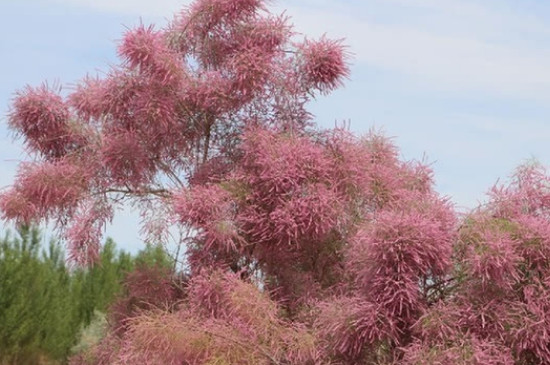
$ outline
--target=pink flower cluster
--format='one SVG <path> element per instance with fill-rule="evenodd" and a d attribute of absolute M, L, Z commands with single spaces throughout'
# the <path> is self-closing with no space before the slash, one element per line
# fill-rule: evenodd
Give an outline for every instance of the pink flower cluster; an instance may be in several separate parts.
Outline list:
<path fill-rule="evenodd" d="M 63 97 L 46 86 L 27 88 L 16 94 L 8 124 L 26 145 L 35 162 L 21 164 L 13 187 L 0 194 L 0 217 L 21 224 L 52 220 L 68 245 L 72 260 L 83 265 L 96 261 L 104 227 L 118 207 L 127 203 L 138 209 L 149 237 L 162 238 L 172 233 L 174 227 L 190 233 L 183 239 L 185 280 L 170 270 L 142 270 L 127 279 L 126 296 L 113 308 L 108 335 L 85 357 L 75 358 L 76 363 L 111 364 L 385 364 L 521 364 L 550 364 L 550 178 L 544 168 L 530 163 L 519 168 L 511 183 L 490 190 L 488 203 L 459 218 L 448 200 L 435 192 L 431 168 L 424 162 L 402 161 L 392 141 L 373 131 L 358 139 L 342 127 L 323 131 L 314 127 L 307 102 L 340 86 L 349 73 L 348 55 L 342 42 L 324 38 L 298 42 L 286 16 L 271 16 L 263 0 L 196 0 L 163 29 L 142 25 L 125 33 L 118 49 L 121 62 L 101 78 L 87 77 Z"/>

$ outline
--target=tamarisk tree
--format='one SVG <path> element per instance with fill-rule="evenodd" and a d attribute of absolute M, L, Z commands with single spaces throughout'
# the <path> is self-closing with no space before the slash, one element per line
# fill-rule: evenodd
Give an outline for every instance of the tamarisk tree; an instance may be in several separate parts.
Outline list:
<path fill-rule="evenodd" d="M 73 258 L 82 262 L 93 261 L 97 256 L 101 229 L 112 217 L 115 206 L 124 202 L 134 204 L 142 210 L 145 232 L 158 234 L 170 219 L 168 208 L 191 184 L 202 185 L 227 174 L 240 154 L 239 144 L 245 131 L 267 129 L 291 135 L 302 135 L 311 118 L 303 105 L 317 93 L 326 93 L 340 85 L 348 70 L 341 42 L 322 38 L 316 41 L 291 42 L 292 30 L 285 17 L 268 14 L 261 0 L 221 1 L 198 1 L 180 14 L 163 30 L 142 25 L 126 32 L 118 49 L 122 62 L 102 79 L 87 77 L 64 98 L 45 85 L 27 88 L 16 95 L 8 124 L 24 141 L 36 161 L 21 164 L 13 189 L 1 195 L 3 217 L 21 222 L 48 219 L 57 223 L 68 243 Z"/>
<path fill-rule="evenodd" d="M 285 17 L 271 15 L 262 0 L 197 0 L 162 30 L 142 25 L 125 33 L 118 49 L 122 62 L 102 79 L 86 78 L 64 98 L 46 86 L 21 90 L 14 101 L 8 124 L 24 141 L 36 160 L 22 164 L 13 187 L 0 196 L 2 217 L 20 223 L 53 220 L 66 240 L 73 259 L 84 264 L 96 260 L 102 230 L 119 204 L 132 204 L 142 211 L 144 233 L 150 240 L 163 238 L 171 224 L 187 228 L 184 280 L 138 278 L 130 284 L 131 299 L 118 306 L 110 333 L 89 354 L 74 358 L 75 363 L 118 364 L 540 364 L 550 363 L 547 264 L 550 246 L 548 177 L 538 167 L 525 167 L 511 186 L 493 189 L 491 203 L 459 221 L 449 202 L 434 191 L 431 169 L 423 163 L 401 161 L 393 143 L 375 132 L 358 138 L 344 129 L 317 130 L 306 102 L 339 87 L 348 74 L 347 55 L 341 42 L 324 38 L 299 41 Z M 139 302 L 138 292 L 149 302 L 138 310 L 126 310 L 129 303 Z"/>

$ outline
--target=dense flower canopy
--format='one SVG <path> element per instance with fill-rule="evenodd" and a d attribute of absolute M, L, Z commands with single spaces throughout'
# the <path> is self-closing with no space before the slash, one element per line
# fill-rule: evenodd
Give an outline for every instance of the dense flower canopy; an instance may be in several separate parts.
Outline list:
<path fill-rule="evenodd" d="M 46 219 L 54 220 L 66 235 L 71 247 L 82 247 L 88 241 L 95 251 L 98 228 L 107 222 L 110 214 L 86 214 L 85 211 L 112 209 L 121 202 L 130 201 L 144 210 L 149 210 L 151 198 L 168 204 L 188 188 L 189 182 L 205 183 L 216 175 L 228 173 L 231 165 L 239 158 L 242 134 L 253 129 L 260 133 L 280 133 L 303 134 L 311 119 L 304 106 L 317 92 L 327 92 L 340 85 L 348 73 L 345 49 L 340 43 L 323 38 L 317 41 L 294 42 L 292 30 L 285 17 L 270 15 L 263 1 L 199 1 L 183 11 L 164 29 L 141 25 L 126 32 L 118 48 L 122 63 L 110 70 L 103 79 L 86 77 L 63 98 L 49 86 L 28 87 L 16 94 L 8 124 L 17 136 L 22 137 L 28 149 L 36 158 L 36 163 L 22 165 L 12 190 L 2 194 L 0 201 L 4 217 L 24 223 Z M 79 251 L 73 250 L 73 256 L 79 260 Z M 81 232 L 81 238 L 76 238 L 75 231 Z"/>
<path fill-rule="evenodd" d="M 536 164 L 520 168 L 511 184 L 492 188 L 489 203 L 460 218 L 447 199 L 436 194 L 431 169 L 424 163 L 401 160 L 393 142 L 374 131 L 360 138 L 343 128 L 320 130 L 314 126 L 307 102 L 342 85 L 349 72 L 346 49 L 338 39 L 298 40 L 286 17 L 272 15 L 263 0 L 197 0 L 163 29 L 142 25 L 126 32 L 118 48 L 121 63 L 101 78 L 86 77 L 64 97 L 47 85 L 26 88 L 16 95 L 8 124 L 24 141 L 35 161 L 22 163 L 13 187 L 0 194 L 0 210 L 3 218 L 21 223 L 52 220 L 66 240 L 75 261 L 84 264 L 96 260 L 103 228 L 121 204 L 131 204 L 141 211 L 145 236 L 164 238 L 172 225 L 186 230 L 183 272 L 143 272 L 127 279 L 127 297 L 112 308 L 110 333 L 89 354 L 74 359 L 75 363 L 112 364 L 516 364 L 550 364 L 550 177 Z"/>

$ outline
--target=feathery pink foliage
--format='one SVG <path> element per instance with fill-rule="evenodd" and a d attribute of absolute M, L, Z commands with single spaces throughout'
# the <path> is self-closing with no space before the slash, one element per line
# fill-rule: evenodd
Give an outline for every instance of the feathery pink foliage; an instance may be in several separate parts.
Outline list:
<path fill-rule="evenodd" d="M 150 181 L 154 174 L 154 165 L 149 156 L 147 148 L 139 139 L 137 133 L 130 131 L 125 131 L 119 133 L 106 136 L 102 144 L 101 152 L 101 159 L 107 171 L 115 186 L 124 186 L 128 185 L 135 186 L 139 186 Z"/>
<path fill-rule="evenodd" d="M 233 206 L 229 192 L 216 185 L 209 186 L 198 186 L 190 192 L 183 192 L 175 196 L 173 200 L 174 204 L 174 211 L 182 222 L 190 223 L 195 228 L 200 230 L 197 234 L 197 239 L 204 241 L 204 245 L 201 249 L 206 251 L 213 250 L 225 252 L 234 252 L 237 248 L 237 244 L 242 241 L 235 225 L 234 218 Z"/>
<path fill-rule="evenodd" d="M 9 126 L 18 134 L 23 136 L 30 151 L 39 153 L 48 158 L 60 158 L 80 144 L 86 143 L 85 136 L 77 132 L 70 124 L 70 115 L 68 107 L 60 96 L 56 94 L 45 85 L 37 88 L 28 87 L 23 91 L 18 93 L 14 101 L 13 109 L 9 117 Z"/>
<path fill-rule="evenodd" d="M 213 27 L 219 24 L 223 21 L 232 22 L 236 22 L 252 16 L 261 8 L 263 1 L 261 0 L 204 0 L 202 1 L 194 2 L 190 8 L 190 12 L 193 16 L 202 17 L 204 18 L 199 21 L 195 21 L 193 19 L 189 20 L 193 22 L 198 26 L 201 25 L 205 27 Z"/>
<path fill-rule="evenodd" d="M 154 30 L 152 26 L 147 27 L 140 25 L 140 26 L 127 32 L 119 49 L 119 55 L 126 59 L 129 67 L 134 69 L 139 67 L 140 71 L 143 72 L 157 80 L 164 86 L 177 86 L 185 74 L 181 66 L 177 61 L 178 59 L 176 54 L 172 54 L 163 39 L 164 35 L 162 32 Z"/>
<path fill-rule="evenodd" d="M 433 281 L 445 276 L 450 264 L 454 222 L 454 216 L 448 204 L 444 201 L 411 193 L 410 200 L 393 204 L 377 213 L 373 221 L 368 223 L 364 229 L 360 231 L 352 244 L 349 259 L 350 270 L 356 274 L 356 285 L 375 302 L 383 306 L 392 318 L 409 324 L 428 303 L 423 302 L 421 290 L 418 283 L 424 279 Z"/>
<path fill-rule="evenodd" d="M 87 175 L 83 168 L 79 166 L 63 160 L 53 162 L 45 162 L 41 164 L 33 163 L 29 163 L 21 165 L 16 178 L 16 190 L 18 195 L 23 197 L 27 201 L 32 202 L 37 210 L 38 218 L 48 218 L 52 214 L 61 214 L 73 210 L 76 206 L 79 200 L 85 195 L 87 186 Z"/>
<path fill-rule="evenodd" d="M 314 364 L 317 356 L 314 339 L 304 327 L 283 321 L 279 316 L 279 309 L 276 303 L 270 300 L 268 294 L 260 292 L 253 284 L 243 282 L 238 276 L 218 271 L 200 273 L 188 283 L 187 298 L 172 303 L 169 310 L 163 310 L 158 307 L 145 311 L 135 312 L 124 320 L 124 330 L 118 332 L 118 337 L 108 336 L 92 352 L 96 364 L 133 364 L 137 363 L 158 364 L 204 364 L 208 363 L 259 364 L 287 363 L 292 364 Z M 105 346 L 112 348 L 106 351 Z"/>
<path fill-rule="evenodd" d="M 124 295 L 119 297 L 109 308 L 109 320 L 114 333 L 118 336 L 122 336 L 129 328 L 131 319 L 140 315 L 147 310 L 174 308 L 179 300 L 183 298 L 181 286 L 186 287 L 185 279 L 174 277 L 170 271 L 165 268 L 153 266 L 140 265 L 126 276 L 124 283 Z"/>
<path fill-rule="evenodd" d="M 445 345 L 441 344 L 431 347 L 426 347 L 419 343 L 415 343 L 407 348 L 402 364 L 407 365 L 414 365 L 418 364 L 429 365 L 444 365 L 448 364 L 467 365 L 511 365 L 515 364 L 512 354 L 510 349 L 496 343 L 466 337 L 457 339 L 455 342 Z"/>
<path fill-rule="evenodd" d="M 105 89 L 104 81 L 96 78 L 86 77 L 80 83 L 76 85 L 75 90 L 69 95 L 67 103 L 74 109 L 76 114 L 83 119 L 83 121 L 95 120 L 97 121 L 101 116 L 103 112 L 103 100 Z"/>
<path fill-rule="evenodd" d="M 231 85 L 230 81 L 223 77 L 220 71 L 207 71 L 191 81 L 188 86 L 184 91 L 183 99 L 191 110 L 207 111 L 213 114 L 219 114 L 228 111 L 231 107 L 231 101 L 228 97 L 231 90 Z"/>
<path fill-rule="evenodd" d="M 332 40 L 322 37 L 319 41 L 312 41 L 306 40 L 299 48 L 304 57 L 304 63 L 302 67 L 302 71 L 306 76 L 306 81 L 322 92 L 327 93 L 341 86 L 344 78 L 349 75 L 349 69 L 346 61 L 347 55 L 341 41 Z"/>
<path fill-rule="evenodd" d="M 20 224 L 30 224 L 37 216 L 37 209 L 33 202 L 28 200 L 19 190 L 13 188 L 0 194 L 0 209 L 2 212 L 2 217 L 7 220 L 13 220 Z"/>
<path fill-rule="evenodd" d="M 86 77 L 63 98 L 45 85 L 17 92 L 7 124 L 23 139 L 36 161 L 22 164 L 13 187 L 0 194 L 1 217 L 22 225 L 51 219 L 67 242 L 73 260 L 85 264 L 96 259 L 103 229 L 121 203 L 139 208 L 145 230 L 154 238 L 163 238 L 173 231 L 171 223 L 186 231 L 184 267 L 189 279 L 184 282 L 173 272 L 143 270 L 128 278 L 126 295 L 112 308 L 109 335 L 91 351 L 91 364 L 384 364 L 506 364 L 533 365 L 550 364 L 550 177 L 542 167 L 530 163 L 518 169 L 510 184 L 496 186 L 489 192 L 490 202 L 458 220 L 448 200 L 435 194 L 432 170 L 425 162 L 402 161 L 393 141 L 374 131 L 359 139 L 342 127 L 320 132 L 314 126 L 306 104 L 318 94 L 325 94 L 342 85 L 349 72 L 347 52 L 341 41 L 326 39 L 298 41 L 285 15 L 271 15 L 263 0 L 196 0 L 163 29 L 142 25 L 125 33 L 118 49 L 121 62 L 100 78 Z"/>
<path fill-rule="evenodd" d="M 318 336 L 322 339 L 322 349 L 324 356 L 341 359 L 343 363 L 356 363 L 356 361 L 368 359 L 372 362 L 379 360 L 374 353 L 369 353 L 369 349 L 398 339 L 400 334 L 397 324 L 384 308 L 370 302 L 356 298 L 339 298 L 320 304 L 319 313 L 315 322 Z"/>
<path fill-rule="evenodd" d="M 112 220 L 113 213 L 108 207 L 102 206 L 90 206 L 84 204 L 78 212 L 70 226 L 65 232 L 65 237 L 68 246 L 69 256 L 73 261 L 82 266 L 96 262 L 99 258 L 100 246 L 100 240 L 105 224 Z"/>
<path fill-rule="evenodd" d="M 548 306 L 548 265 L 545 259 L 549 241 L 548 236 L 548 177 L 543 169 L 535 165 L 521 167 L 508 186 L 493 187 L 489 203 L 464 219 L 455 248 L 454 269 L 450 278 L 449 294 L 443 297 L 446 303 L 429 308 L 414 327 L 419 335 L 418 340 L 405 349 L 405 359 L 411 363 L 444 363 L 450 361 L 467 363 L 508 364 L 544 364 L 550 361 Z M 467 353 L 456 350 L 470 348 Z M 445 318 L 443 325 L 441 318 Z"/>
<path fill-rule="evenodd" d="M 85 183 L 74 183 L 82 194 L 74 194 L 76 190 L 46 189 L 17 181 L 17 192 L 2 195 L 3 217 L 21 222 L 46 217 L 46 212 L 63 212 L 62 216 L 47 215 L 57 220 L 62 231 L 74 213 L 65 208 L 78 205 L 80 198 L 105 197 L 114 206 L 132 198 L 144 207 L 146 198 L 163 200 L 185 187 L 201 170 L 221 181 L 248 147 L 241 147 L 248 137 L 241 138 L 242 133 L 262 135 L 268 128 L 275 138 L 276 131 L 291 130 L 302 135 L 311 117 L 304 107 L 317 88 L 324 92 L 337 86 L 347 71 L 343 49 L 339 43 L 324 39 L 297 47 L 287 17 L 270 15 L 262 0 L 200 0 L 185 9 L 163 30 L 142 24 L 126 32 L 118 48 L 121 64 L 105 74 L 104 78 L 86 77 L 64 99 L 46 87 L 28 88 L 16 95 L 10 119 L 10 127 L 24 137 L 30 150 L 38 153 L 46 161 L 60 160 L 68 168 L 72 164 L 76 170 L 86 165 Z M 294 232 L 287 228 L 286 238 L 297 235 L 324 236 L 336 222 L 335 215 L 338 210 L 339 192 L 330 190 L 328 180 L 319 186 L 300 186 L 302 197 L 288 200 L 287 209 L 296 210 L 299 229 Z M 206 248 L 218 242 L 229 251 L 240 238 L 241 221 L 221 220 L 209 225 Z M 317 216 L 308 216 L 305 211 L 317 202 L 334 209 L 317 209 Z M 309 76 L 301 71 L 299 65 L 307 65 L 315 80 L 306 80 Z M 309 152 L 323 155 L 322 148 L 315 147 Z M 321 157 L 310 156 L 319 160 L 308 163 L 323 162 Z M 294 171 L 295 178 L 301 179 L 299 171 Z M 64 199 L 53 197 L 60 192 Z M 287 159 L 294 153 L 291 147 Z M 238 181 L 241 186 L 250 182 Z M 244 213 L 238 218 L 246 220 Z M 24 207 L 26 201 L 33 202 Z"/>
<path fill-rule="evenodd" d="M 516 268 L 521 259 L 515 252 L 516 243 L 509 234 L 502 232 L 495 232 L 487 228 L 491 223 L 485 223 L 484 231 L 479 231 L 480 239 L 480 243 L 471 248 L 474 251 L 468 259 L 468 265 L 471 271 L 470 275 L 480 279 L 483 287 L 490 285 L 497 285 L 505 289 L 510 289 L 514 282 L 518 280 L 519 278 Z"/>

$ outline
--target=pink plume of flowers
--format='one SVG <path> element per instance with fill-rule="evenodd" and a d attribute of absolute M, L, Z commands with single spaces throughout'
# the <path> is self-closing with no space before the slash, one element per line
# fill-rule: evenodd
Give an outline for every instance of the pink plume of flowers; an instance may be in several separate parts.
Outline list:
<path fill-rule="evenodd" d="M 97 78 L 86 77 L 79 83 L 68 97 L 68 103 L 75 110 L 77 115 L 85 120 L 94 120 L 98 122 L 104 111 L 103 105 L 103 101 L 105 90 L 105 81 Z"/>
<path fill-rule="evenodd" d="M 200 229 L 197 239 L 205 242 L 201 248 L 202 252 L 211 250 L 232 253 L 238 250 L 238 245 L 242 240 L 239 235 L 237 228 L 234 221 L 234 203 L 230 192 L 226 190 L 219 185 L 195 186 L 189 191 L 185 191 L 181 192 L 173 198 L 174 212 L 181 222 L 189 224 L 196 228 Z"/>
<path fill-rule="evenodd" d="M 502 305 L 489 303 L 487 307 L 481 315 L 481 320 L 486 321 L 481 325 L 475 321 L 480 320 L 479 311 L 464 303 L 460 303 L 451 298 L 445 302 L 441 301 L 436 303 L 425 312 L 412 327 L 416 339 L 400 349 L 404 355 L 400 364 L 484 364 L 514 364 L 514 354 L 506 341 L 505 329 L 496 325 L 494 316 L 504 316 L 506 312 Z M 499 332 L 501 336 L 493 336 Z"/>
<path fill-rule="evenodd" d="M 433 193 L 434 178 L 433 177 L 433 171 L 428 165 L 415 161 L 411 162 L 407 162 L 401 165 L 402 167 L 402 179 L 405 190 L 411 190 L 420 192 L 422 194 L 428 194 Z"/>
<path fill-rule="evenodd" d="M 319 286 L 327 286 L 331 279 L 338 256 L 334 257 L 333 253 L 340 244 L 338 229 L 346 219 L 339 192 L 330 187 L 335 184 L 330 175 L 330 161 L 322 145 L 304 137 L 270 131 L 258 128 L 250 130 L 245 134 L 242 149 L 243 155 L 238 168 L 234 174 L 234 179 L 247 188 L 243 192 L 242 204 L 237 211 L 236 220 L 243 232 L 243 236 L 253 249 L 254 258 L 258 260 L 270 278 L 267 283 L 270 289 L 278 288 L 277 295 L 291 307 L 295 306 L 300 293 L 304 295 L 301 300 L 315 294 Z M 305 270 L 311 265 L 316 266 L 315 270 Z"/>
<path fill-rule="evenodd" d="M 183 296 L 181 290 L 176 287 L 181 286 L 186 287 L 187 283 L 174 277 L 171 271 L 162 267 L 142 265 L 138 265 L 135 269 L 124 278 L 124 293 L 113 303 L 109 309 L 109 314 L 110 324 L 118 336 L 123 336 L 126 331 L 130 328 L 130 324 L 131 319 L 140 315 L 147 311 L 158 309 L 163 309 L 167 310 L 175 308 L 178 302 Z"/>
<path fill-rule="evenodd" d="M 523 290 L 523 295 L 525 299 L 525 303 L 514 303 L 507 314 L 506 319 L 507 332 L 506 337 L 507 341 L 516 354 L 517 358 L 521 361 L 529 362 L 535 359 L 540 363 L 550 363 L 550 348 L 549 344 L 550 332 L 550 300 L 548 294 L 548 285 L 550 282 L 547 278 L 543 284 L 526 286 Z"/>
<path fill-rule="evenodd" d="M 419 281 L 428 278 L 433 281 L 444 276 L 447 272 L 451 262 L 451 248 L 454 237 L 453 232 L 455 217 L 448 203 L 437 198 L 425 198 L 411 193 L 410 199 L 402 202 L 391 209 L 385 209 L 376 213 L 374 222 L 369 222 L 356 236 L 349 251 L 349 266 L 356 276 L 356 284 L 370 298 L 388 310 L 389 315 L 407 322 L 415 319 L 419 312 L 427 303 L 423 302 Z"/>
<path fill-rule="evenodd" d="M 182 92 L 182 98 L 190 110 L 195 111 L 205 111 L 208 113 L 217 114 L 225 112 L 231 108 L 231 98 L 230 93 L 231 87 L 231 83 L 227 78 L 223 77 L 221 71 L 207 71 L 199 75 L 195 78 L 189 81 L 187 87 Z"/>
<path fill-rule="evenodd" d="M 193 3 L 190 9 L 190 14 L 187 21 L 194 27 L 204 26 L 199 35 L 204 37 L 204 33 L 223 22 L 234 23 L 245 19 L 255 14 L 263 6 L 263 0 L 201 0 Z"/>
<path fill-rule="evenodd" d="M 104 128 L 108 131 L 120 128 L 129 129 L 137 124 L 133 119 L 133 110 L 135 106 L 135 102 L 137 95 L 145 89 L 147 85 L 143 77 L 130 73 L 115 69 L 105 81 L 104 90 L 101 96 L 101 114 L 104 115 Z"/>
<path fill-rule="evenodd" d="M 515 218 L 511 224 L 514 229 L 512 233 L 516 236 L 516 246 L 519 255 L 529 267 L 536 277 L 547 277 L 550 273 L 550 221 L 544 217 L 528 215 L 524 215 Z"/>
<path fill-rule="evenodd" d="M 152 26 L 147 27 L 141 25 L 136 28 L 127 32 L 124 37 L 123 41 L 119 48 L 119 54 L 126 59 L 131 68 L 138 68 L 142 72 L 148 73 L 161 83 L 164 86 L 170 86 L 179 85 L 182 79 L 183 73 L 183 69 L 178 63 L 178 56 L 172 53 L 167 46 L 163 31 L 155 31 Z"/>
<path fill-rule="evenodd" d="M 346 60 L 347 56 L 345 48 L 339 40 L 331 40 L 324 37 L 317 41 L 312 41 L 306 40 L 303 44 L 299 46 L 299 50 L 304 58 L 302 68 L 307 85 L 317 89 L 324 93 L 327 93 L 339 87 L 343 84 L 343 79 L 349 75 L 349 70 Z"/>
<path fill-rule="evenodd" d="M 189 55 L 199 63 L 203 69 L 215 69 L 223 64 L 227 58 L 231 58 L 239 44 L 237 40 L 239 31 L 255 20 L 258 9 L 262 7 L 263 0 L 201 0 L 193 3 L 190 8 L 186 9 L 176 18 L 171 27 L 168 37 L 173 48 L 184 54 Z"/>
<path fill-rule="evenodd" d="M 248 326 L 254 326 L 258 329 L 268 330 L 271 323 L 277 321 L 278 309 L 275 303 L 271 301 L 266 293 L 262 293 L 253 286 L 244 282 L 236 274 L 218 271 L 210 273 L 204 272 L 191 279 L 188 292 L 188 302 L 191 311 L 210 317 L 238 322 L 237 325 Z"/>
<path fill-rule="evenodd" d="M 12 188 L 0 194 L 0 210 L 2 213 L 2 218 L 6 220 L 12 220 L 18 224 L 30 224 L 37 216 L 37 207 L 30 201 L 27 198 L 22 192 L 14 188 Z"/>
<path fill-rule="evenodd" d="M 471 272 L 472 277 L 478 278 L 484 288 L 488 285 L 497 285 L 505 289 L 510 289 L 519 279 L 519 274 L 516 268 L 522 259 L 516 252 L 517 242 L 511 237 L 509 232 L 505 232 L 491 227 L 491 222 L 486 221 L 480 224 L 480 229 L 476 231 L 475 236 L 469 246 L 470 250 L 468 254 L 467 263 Z"/>
<path fill-rule="evenodd" d="M 425 346 L 433 346 L 439 343 L 448 343 L 453 341 L 463 335 L 462 330 L 459 325 L 463 311 L 461 307 L 455 303 L 445 303 L 440 301 L 431 306 L 412 326 L 411 328 Z"/>
<path fill-rule="evenodd" d="M 222 179 L 225 178 L 234 166 L 232 164 L 229 160 L 224 158 L 221 156 L 217 156 L 204 163 L 199 166 L 189 178 L 189 182 L 190 186 L 197 185 L 213 184 L 222 182 Z"/>
<path fill-rule="evenodd" d="M 433 185 L 432 172 L 428 165 L 418 162 L 401 162 L 398 158 L 398 151 L 394 144 L 380 133 L 373 130 L 359 139 L 341 127 L 323 134 L 323 142 L 330 157 L 330 174 L 338 191 L 345 196 L 356 209 L 360 209 L 356 214 L 372 213 L 386 206 L 409 200 L 411 192 L 420 196 L 433 194 L 431 186 Z"/>
<path fill-rule="evenodd" d="M 248 24 L 238 28 L 235 43 L 247 49 L 257 49 L 267 53 L 268 54 L 274 54 L 292 34 L 290 27 L 286 24 L 288 19 L 284 16 L 274 16 L 270 17 L 260 18 L 255 19 Z"/>
<path fill-rule="evenodd" d="M 199 226 L 204 226 L 213 221 L 225 220 L 231 212 L 231 196 L 229 192 L 218 185 L 208 185 L 193 188 L 191 191 L 183 191 L 174 197 L 174 210 L 183 222 L 189 221 Z"/>
<path fill-rule="evenodd" d="M 317 308 L 319 312 L 315 320 L 314 328 L 321 341 L 321 345 L 324 356 L 341 360 L 343 364 L 362 363 L 377 363 L 386 359 L 377 357 L 381 355 L 370 349 L 376 346 L 390 343 L 398 340 L 400 333 L 398 326 L 384 308 L 372 303 L 356 298 L 340 298 L 320 303 Z"/>
<path fill-rule="evenodd" d="M 104 138 L 101 150 L 101 160 L 105 167 L 114 185 L 119 186 L 124 186 L 128 185 L 137 187 L 150 181 L 155 171 L 155 167 L 150 158 L 147 150 L 137 133 L 130 131 L 122 131 L 107 136 Z"/>
<path fill-rule="evenodd" d="M 149 132 L 149 136 L 156 137 L 154 133 L 158 133 L 160 137 L 166 138 L 170 137 L 169 133 L 173 134 L 171 140 L 174 140 L 173 129 L 181 126 L 177 125 L 176 120 L 176 104 L 179 96 L 176 92 L 167 90 L 154 81 L 148 83 L 146 87 L 139 91 L 136 95 L 133 107 L 133 111 L 137 123 L 135 127 L 145 132 Z M 148 131 L 150 128 L 151 132 Z"/>
<path fill-rule="evenodd" d="M 123 42 L 120 47 L 119 50 L 120 55 L 127 58 L 130 67 L 134 68 L 139 66 L 146 67 L 154 65 L 154 57 L 161 39 L 161 33 L 154 31 L 153 26 L 146 27 L 142 25 L 133 30 L 126 33 Z"/>
<path fill-rule="evenodd" d="M 458 338 L 453 342 L 428 346 L 420 342 L 416 342 L 406 348 L 404 352 L 404 357 L 400 364 L 407 365 L 425 364 L 426 365 L 445 365 L 449 364 L 464 365 L 511 365 L 516 364 L 512 353 L 509 348 L 500 343 L 466 336 L 462 338 Z"/>
<path fill-rule="evenodd" d="M 99 259 L 100 241 L 105 223 L 111 220 L 113 212 L 109 207 L 103 207 L 84 202 L 79 212 L 73 218 L 71 225 L 66 229 L 65 233 L 70 259 L 77 264 L 84 266 L 90 265 L 94 263 Z"/>
<path fill-rule="evenodd" d="M 323 140 L 328 156 L 330 156 L 330 166 L 331 174 L 334 178 L 336 187 L 345 194 L 350 197 L 355 197 L 359 199 L 364 197 L 364 191 L 371 181 L 371 172 L 370 168 L 371 160 L 371 150 L 365 141 L 359 139 L 350 132 L 343 128 L 336 128 L 325 132 L 323 136 Z"/>
<path fill-rule="evenodd" d="M 127 132 L 135 136 L 147 151 L 149 156 L 148 161 L 154 156 L 153 160 L 173 161 L 182 159 L 182 153 L 187 153 L 188 144 L 194 135 L 189 131 L 195 128 L 179 115 L 177 106 L 180 101 L 180 92 L 161 85 L 159 80 L 150 77 L 121 70 L 114 70 L 105 84 L 101 102 L 104 114 L 101 133 L 104 140 L 110 140 Z"/>
<path fill-rule="evenodd" d="M 228 62 L 228 67 L 231 71 L 233 75 L 233 80 L 232 91 L 239 94 L 245 101 L 250 100 L 259 89 L 263 88 L 271 72 L 271 55 L 254 48 L 242 50 L 231 58 Z"/>
<path fill-rule="evenodd" d="M 267 352 L 272 359 L 277 357 L 290 363 L 309 363 L 315 355 L 313 338 L 304 328 L 287 323 L 280 319 L 280 307 L 270 299 L 268 293 L 262 292 L 255 286 L 242 280 L 235 274 L 224 272 L 218 270 L 210 273 L 203 272 L 191 280 L 188 293 L 188 311 L 195 313 L 206 319 L 210 318 L 230 324 L 231 332 L 236 332 L 248 343 L 257 344 L 263 349 L 264 357 Z M 282 343 L 287 351 L 279 350 Z M 270 361 L 269 357 L 258 362 Z"/>
<path fill-rule="evenodd" d="M 315 242 L 321 240 L 338 224 L 338 217 L 343 213 L 340 206 L 340 198 L 334 191 L 322 184 L 313 184 L 313 185 L 303 189 L 298 196 L 290 199 L 287 203 L 276 208 L 269 214 L 269 218 L 273 226 L 272 231 L 273 236 L 278 241 L 282 243 L 288 242 L 288 244 L 298 242 L 305 237 Z"/>
<path fill-rule="evenodd" d="M 338 128 L 324 134 L 323 139 L 330 157 L 331 171 L 335 185 L 351 202 L 358 203 L 361 211 L 357 214 L 372 213 L 389 205 L 398 203 L 403 200 L 407 200 L 410 193 L 416 191 L 420 196 L 432 194 L 431 186 L 434 182 L 431 178 L 431 169 L 424 164 L 411 162 L 403 163 L 398 158 L 399 153 L 392 141 L 379 132 L 372 130 L 362 138 L 357 138 L 344 129 Z"/>
<path fill-rule="evenodd" d="M 73 147 L 84 142 L 81 138 L 70 126 L 70 114 L 67 106 L 61 97 L 49 89 L 47 85 L 42 85 L 41 87 L 35 88 L 28 87 L 23 91 L 19 92 L 16 97 L 13 104 L 13 109 L 9 117 L 9 126 L 18 133 L 24 136 L 27 144 L 30 150 L 39 152 L 45 156 L 51 158 L 59 158 L 63 156 Z"/>
<path fill-rule="evenodd" d="M 491 207 L 496 215 L 503 218 L 524 215 L 522 214 L 542 215 L 548 218 L 550 215 L 550 179 L 544 167 L 537 164 L 526 164 L 519 167 L 513 176 L 512 183 L 507 186 L 494 186 L 489 193 L 492 200 Z"/>
<path fill-rule="evenodd" d="M 252 129 L 243 136 L 242 151 L 243 155 L 242 168 L 244 169 L 242 179 L 264 194 L 266 199 L 274 196 L 268 194 L 287 192 L 293 192 L 308 181 L 326 181 L 328 177 L 328 160 L 325 156 L 322 148 L 314 144 L 310 139 L 287 135 L 261 129 Z"/>
<path fill-rule="evenodd" d="M 198 273 L 189 283 L 188 296 L 182 300 L 179 305 L 168 310 L 153 308 L 143 310 L 125 321 L 126 328 L 118 338 L 106 337 L 107 344 L 111 344 L 110 356 L 103 356 L 113 363 L 122 364 L 144 363 L 149 364 L 201 364 L 208 363 L 253 364 L 266 365 L 276 363 L 299 364 L 314 364 L 317 357 L 314 338 L 304 327 L 285 322 L 279 318 L 279 307 L 267 295 L 251 284 L 243 281 L 235 275 L 219 271 Z"/>
<path fill-rule="evenodd" d="M 46 218 L 55 211 L 62 212 L 73 209 L 85 193 L 88 180 L 86 172 L 81 167 L 66 161 L 61 160 L 56 162 L 30 163 L 22 165 L 17 175 L 17 191 L 28 201 L 33 202 L 38 214 L 41 218 Z"/>

